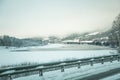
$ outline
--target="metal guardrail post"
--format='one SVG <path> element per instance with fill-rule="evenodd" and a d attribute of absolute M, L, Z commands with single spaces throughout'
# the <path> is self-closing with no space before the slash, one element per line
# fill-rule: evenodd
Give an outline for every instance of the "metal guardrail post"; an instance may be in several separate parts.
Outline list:
<path fill-rule="evenodd" d="M 10 80 L 12 80 L 12 76 L 10 74 L 9 76 Z"/>
<path fill-rule="evenodd" d="M 104 64 L 104 58 L 101 59 L 101 64 Z"/>
<path fill-rule="evenodd" d="M 93 66 L 93 61 L 89 62 L 91 63 L 91 66 Z"/>
<path fill-rule="evenodd" d="M 39 70 L 39 76 L 43 76 L 43 71 L 41 70 Z"/>
<path fill-rule="evenodd" d="M 118 55 L 117 57 L 118 63 L 120 61 L 120 57 Z"/>
<path fill-rule="evenodd" d="M 76 65 L 78 65 L 78 70 L 81 66 L 81 61 L 77 61 L 80 62 Z"/>
<path fill-rule="evenodd" d="M 80 65 L 82 64 L 78 63 L 78 69 L 82 66 Z"/>
<path fill-rule="evenodd" d="M 61 66 L 61 72 L 64 72 L 64 66 Z"/>
<path fill-rule="evenodd" d="M 95 59 L 91 59 L 90 61 L 90 65 L 93 66 L 93 60 Z"/>
<path fill-rule="evenodd" d="M 113 58 L 113 56 L 110 57 L 110 61 L 112 64 Z"/>

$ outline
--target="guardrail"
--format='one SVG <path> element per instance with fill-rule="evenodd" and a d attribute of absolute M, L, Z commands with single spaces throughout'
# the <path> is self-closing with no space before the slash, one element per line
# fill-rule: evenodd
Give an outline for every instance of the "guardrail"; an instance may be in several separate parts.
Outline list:
<path fill-rule="evenodd" d="M 120 61 L 120 55 L 109 55 L 105 56 L 101 56 L 97 57 L 86 58 L 73 60 L 65 61 L 56 62 L 48 63 L 41 64 L 28 66 L 18 67 L 8 68 L 4 69 L 0 69 L 0 80 L 11 80 L 15 78 L 22 77 L 20 76 L 25 76 L 35 74 L 39 74 L 39 76 L 43 76 L 44 71 L 45 72 L 57 70 L 61 70 L 61 72 L 64 72 L 66 68 L 76 67 L 80 68 L 82 66 L 91 64 L 90 65 L 92 66 L 97 63 L 105 64 L 103 63 L 106 62 L 111 62 L 115 60 L 116 60 Z"/>

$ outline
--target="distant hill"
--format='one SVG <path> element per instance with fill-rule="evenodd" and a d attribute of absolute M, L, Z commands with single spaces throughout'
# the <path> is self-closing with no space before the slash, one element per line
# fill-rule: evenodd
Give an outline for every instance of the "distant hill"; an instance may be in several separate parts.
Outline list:
<path fill-rule="evenodd" d="M 61 40 L 72 40 L 77 39 L 86 40 L 90 40 L 97 39 L 105 37 L 108 38 L 108 37 L 110 33 L 109 29 L 108 31 L 102 32 L 88 32 L 81 34 L 75 33 L 77 34 L 72 34 L 68 36 L 67 36 Z"/>
<path fill-rule="evenodd" d="M 5 36 L 0 36 L 0 46 L 4 46 L 9 47 L 13 46 L 14 47 L 18 47 L 29 46 L 33 46 L 44 45 L 48 44 L 48 41 L 44 40 L 41 38 L 28 38 L 20 39 L 15 37 L 11 37 L 7 35 L 3 35 Z"/>

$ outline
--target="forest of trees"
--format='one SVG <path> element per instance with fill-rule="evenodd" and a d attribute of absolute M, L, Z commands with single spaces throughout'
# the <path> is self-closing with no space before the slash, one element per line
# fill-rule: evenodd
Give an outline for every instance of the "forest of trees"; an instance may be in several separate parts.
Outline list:
<path fill-rule="evenodd" d="M 0 38 L 0 46 L 8 46 L 6 47 L 13 46 L 18 47 L 22 46 L 22 40 L 20 39 L 18 39 L 14 37 L 10 37 L 6 35 L 2 36 Z"/>
<path fill-rule="evenodd" d="M 47 45 L 45 44 L 49 43 L 41 38 L 30 38 L 20 39 L 13 37 L 7 36 L 9 35 L 3 35 L 5 36 L 0 36 L 0 46 L 6 46 L 6 48 L 13 46 L 11 47 L 17 47 L 30 46 L 34 46 L 43 45 Z"/>
<path fill-rule="evenodd" d="M 116 47 L 117 47 L 119 52 L 120 52 L 120 13 L 113 22 L 112 29 L 110 31 L 109 37 L 111 45 L 111 46 Z"/>
<path fill-rule="evenodd" d="M 79 37 L 83 40 L 91 40 L 96 39 L 100 40 L 100 38 L 107 37 L 108 37 L 107 46 L 109 46 L 113 48 L 117 48 L 120 53 L 120 13 L 115 19 L 113 22 L 112 27 L 111 29 L 105 32 L 102 32 L 99 34 L 94 35 L 90 36 L 85 36 L 90 33 L 78 34 L 73 34 L 69 35 L 62 39 L 63 40 L 72 40 L 78 37 Z"/>

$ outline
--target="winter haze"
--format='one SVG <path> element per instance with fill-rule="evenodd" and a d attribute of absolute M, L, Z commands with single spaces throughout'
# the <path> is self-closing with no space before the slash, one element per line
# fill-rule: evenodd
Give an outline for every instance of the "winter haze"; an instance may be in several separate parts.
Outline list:
<path fill-rule="evenodd" d="M 100 30 L 107 29 L 111 28 L 112 23 L 115 17 L 119 14 L 120 8 L 120 0 L 0 0 L 0 35 L 10 35 L 18 37 L 23 37 L 38 36 L 42 36 L 57 35 L 61 36 L 72 33 L 80 33 L 90 31 Z"/>

